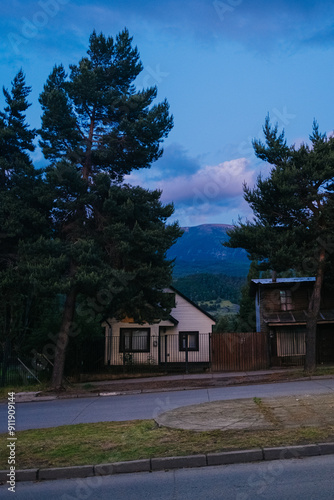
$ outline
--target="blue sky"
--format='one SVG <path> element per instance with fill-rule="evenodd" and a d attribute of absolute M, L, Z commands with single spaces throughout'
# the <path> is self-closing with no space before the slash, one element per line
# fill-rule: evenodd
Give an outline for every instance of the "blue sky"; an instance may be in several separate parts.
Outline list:
<path fill-rule="evenodd" d="M 128 180 L 132 183 L 163 190 L 163 202 L 175 202 L 175 218 L 184 226 L 206 223 L 232 223 L 251 214 L 242 196 L 242 185 L 244 181 L 252 186 L 260 170 L 265 175 L 268 167 L 256 159 L 252 152 L 251 139 L 261 137 L 265 116 L 269 113 L 273 122 L 284 128 L 289 144 L 308 140 L 314 117 L 318 121 L 322 132 L 332 133 L 334 126 L 334 100 L 332 96 L 334 85 L 334 2 L 327 1 L 259 0 L 171 0 L 157 1 L 67 0 L 7 0 L 0 7 L 0 83 L 8 88 L 17 71 L 22 67 L 33 90 L 30 99 L 29 122 L 37 128 L 40 124 L 39 94 L 54 64 L 63 63 L 65 67 L 78 61 L 86 53 L 89 35 L 93 30 L 114 36 L 126 26 L 139 49 L 144 69 L 138 80 L 138 86 L 158 85 L 158 100 L 168 99 L 175 125 L 164 145 L 165 155 L 148 170 L 134 173 Z M 41 154 L 38 150 L 35 154 L 36 164 L 42 164 Z"/>

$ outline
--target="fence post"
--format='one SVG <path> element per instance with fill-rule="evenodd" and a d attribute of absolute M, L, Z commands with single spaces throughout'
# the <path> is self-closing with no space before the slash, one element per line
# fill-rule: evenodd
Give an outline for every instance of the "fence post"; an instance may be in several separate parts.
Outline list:
<path fill-rule="evenodd" d="M 126 370 L 126 366 L 125 351 L 125 338 L 123 337 L 121 341 L 122 341 L 122 345 L 123 359 L 123 372 L 124 374 Z"/>
<path fill-rule="evenodd" d="M 267 358 L 267 366 L 270 368 L 272 365 L 271 340 L 271 335 L 270 330 L 269 330 L 266 335 L 265 340 L 267 348 L 266 350 Z"/>
<path fill-rule="evenodd" d="M 166 333 L 164 337 L 165 349 L 165 365 L 167 368 L 167 337 Z"/>

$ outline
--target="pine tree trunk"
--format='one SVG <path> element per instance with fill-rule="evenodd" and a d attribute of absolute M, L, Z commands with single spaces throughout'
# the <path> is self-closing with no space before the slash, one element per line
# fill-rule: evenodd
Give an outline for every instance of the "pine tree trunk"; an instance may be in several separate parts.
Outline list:
<path fill-rule="evenodd" d="M 316 279 L 308 308 L 306 328 L 306 341 L 305 372 L 310 373 L 314 372 L 316 368 L 316 348 L 317 326 L 317 319 L 319 314 L 321 302 L 321 294 L 324 275 L 325 253 L 325 249 L 321 247 Z"/>
<path fill-rule="evenodd" d="M 58 335 L 52 376 L 51 387 L 55 389 L 61 389 L 62 385 L 64 370 L 66 351 L 68 343 L 70 330 L 73 320 L 75 309 L 77 291 L 73 288 L 68 294 L 66 298 L 62 319 L 61 327 Z"/>
<path fill-rule="evenodd" d="M 317 315 L 312 311 L 308 311 L 308 316 L 306 326 L 307 331 L 306 332 L 306 349 L 305 364 L 304 368 L 305 372 L 310 373 L 314 372 L 316 368 L 316 343 L 317 321 Z"/>

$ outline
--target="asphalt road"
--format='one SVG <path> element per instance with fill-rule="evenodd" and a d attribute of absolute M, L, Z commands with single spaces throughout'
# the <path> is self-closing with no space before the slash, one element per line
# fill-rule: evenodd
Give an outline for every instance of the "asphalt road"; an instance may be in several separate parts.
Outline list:
<path fill-rule="evenodd" d="M 37 428 L 43 428 L 81 423 L 87 423 L 107 421 L 118 421 L 153 418 L 160 413 L 178 407 L 212 401 L 260 397 L 327 393 L 334 390 L 334 379 L 319 379 L 294 382 L 204 389 L 194 390 L 136 394 L 132 395 L 66 399 L 39 402 L 23 403 L 16 403 L 16 431 Z M 7 403 L 0 403 L 0 433 L 7 433 Z"/>
<path fill-rule="evenodd" d="M 280 500 L 328 500 L 334 497 L 334 481 L 333 477 L 334 461 L 334 455 L 327 456 L 288 460 L 190 469 L 184 469 L 162 472 L 128 474 L 80 479 L 49 481 L 37 483 L 17 483 L 14 496 L 9 492 L 4 485 L 0 487 L 0 494 L 2 498 L 14 498 L 18 500 L 73 500 L 77 499 L 94 500 L 195 500 L 257 500 L 261 499 Z"/>

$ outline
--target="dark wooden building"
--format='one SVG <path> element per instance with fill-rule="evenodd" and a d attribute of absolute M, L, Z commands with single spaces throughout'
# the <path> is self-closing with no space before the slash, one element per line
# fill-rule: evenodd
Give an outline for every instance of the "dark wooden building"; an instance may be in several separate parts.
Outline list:
<path fill-rule="evenodd" d="M 305 341 L 308 303 L 311 296 L 315 278 L 311 277 L 299 278 L 253 279 L 251 283 L 251 293 L 255 297 L 256 319 L 256 328 L 258 332 L 262 332 L 268 336 L 269 355 L 273 365 L 296 364 L 303 364 L 306 346 Z M 334 296 L 323 294 L 320 313 L 318 317 L 317 340 L 317 363 L 334 363 Z"/>

